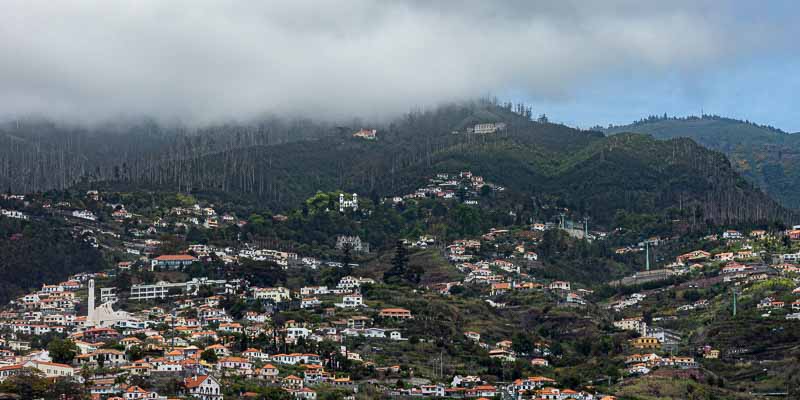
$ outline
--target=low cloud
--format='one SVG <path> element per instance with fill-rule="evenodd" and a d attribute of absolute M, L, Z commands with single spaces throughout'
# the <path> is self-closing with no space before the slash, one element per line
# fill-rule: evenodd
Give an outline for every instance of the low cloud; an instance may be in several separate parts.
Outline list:
<path fill-rule="evenodd" d="M 0 19 L 0 119 L 32 114 L 83 122 L 142 116 L 192 123 L 251 118 L 265 113 L 309 116 L 319 118 L 381 118 L 447 101 L 511 92 L 537 98 L 569 97 L 574 89 L 610 74 L 658 75 L 672 73 L 698 73 L 735 60 L 776 42 L 781 33 L 770 18 L 753 23 L 740 16 L 735 3 L 611 1 L 440 1 L 320 1 L 260 2 L 180 1 L 95 1 L 6 1 Z"/>

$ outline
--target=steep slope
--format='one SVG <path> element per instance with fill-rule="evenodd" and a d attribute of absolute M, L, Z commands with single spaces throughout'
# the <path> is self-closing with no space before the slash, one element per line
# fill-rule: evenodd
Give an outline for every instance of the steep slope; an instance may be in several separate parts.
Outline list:
<path fill-rule="evenodd" d="M 98 250 L 83 242 L 72 237 L 69 231 L 57 219 L 22 221 L 5 218 L 0 218 L 0 289 L 0 302 L 4 303 L 16 296 L 23 294 L 28 290 L 40 287 L 44 283 L 60 282 L 75 273 L 100 271 L 106 267 L 105 262 Z"/>
<path fill-rule="evenodd" d="M 735 169 L 746 178 L 757 185 L 787 207 L 800 208 L 800 193 L 796 189 L 800 183 L 800 136 L 787 133 L 771 127 L 758 125 L 749 122 L 711 116 L 701 118 L 694 117 L 684 118 L 649 118 L 630 125 L 611 127 L 603 131 L 609 134 L 624 132 L 646 133 L 661 139 L 680 137 L 688 137 L 711 149 L 723 152 L 729 157 Z"/>
<path fill-rule="evenodd" d="M 522 202 L 545 198 L 557 201 L 560 205 L 591 214 L 596 221 L 610 222 L 618 209 L 646 213 L 660 213 L 669 208 L 676 208 L 698 224 L 708 219 L 720 222 L 766 221 L 775 219 L 794 220 L 794 215 L 739 177 L 723 154 L 707 150 L 688 139 L 658 141 L 649 136 L 625 134 L 606 137 L 598 132 L 582 131 L 559 125 L 532 122 L 503 108 L 473 105 L 410 115 L 393 123 L 379 133 L 379 141 L 365 141 L 352 138 L 346 128 L 342 135 L 275 146 L 262 146 L 220 153 L 198 158 L 174 160 L 142 173 L 131 183 L 168 186 L 173 189 L 243 193 L 276 208 L 292 206 L 317 191 L 343 189 L 384 196 L 406 193 L 435 172 L 470 170 L 507 187 Z M 490 112 L 508 124 L 508 130 L 490 135 L 451 134 L 453 127 L 474 115 L 488 115 L 481 107 L 490 107 Z"/>

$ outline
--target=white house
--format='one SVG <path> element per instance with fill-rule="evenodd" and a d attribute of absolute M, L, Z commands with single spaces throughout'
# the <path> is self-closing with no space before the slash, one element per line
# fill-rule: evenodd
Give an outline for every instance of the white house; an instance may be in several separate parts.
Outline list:
<path fill-rule="evenodd" d="M 187 393 L 194 398 L 202 400 L 221 400 L 223 397 L 221 391 L 219 382 L 211 375 L 203 375 L 199 376 L 194 376 L 184 379 L 184 384 Z"/>
<path fill-rule="evenodd" d="M 360 294 L 352 294 L 343 296 L 341 303 L 336 303 L 335 306 L 341 308 L 357 308 L 363 306 L 363 296 Z"/>

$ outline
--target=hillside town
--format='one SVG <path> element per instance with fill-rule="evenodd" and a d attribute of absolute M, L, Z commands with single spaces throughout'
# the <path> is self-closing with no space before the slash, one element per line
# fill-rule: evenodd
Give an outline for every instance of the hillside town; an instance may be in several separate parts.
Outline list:
<path fill-rule="evenodd" d="M 104 201 L 105 193 L 90 191 L 85 195 L 102 210 L 75 209 L 69 201 L 43 202 L 33 217 L 27 212 L 37 200 L 7 195 L 3 198 L 21 208 L 3 211 L 3 217 L 17 219 L 64 218 L 75 237 L 93 248 L 115 255 L 116 263 L 107 270 L 77 273 L 14 298 L 0 313 L 0 382 L 33 371 L 48 379 L 66 380 L 86 388 L 87 394 L 96 399 L 243 398 L 262 396 L 268 390 L 298 399 L 314 399 L 334 394 L 342 398 L 389 397 L 612 400 L 614 396 L 553 372 L 565 366 L 563 345 L 541 338 L 535 341 L 511 329 L 504 335 L 475 321 L 451 340 L 497 367 L 522 365 L 528 375 L 489 377 L 479 374 L 445 373 L 445 358 L 434 353 L 428 361 L 412 361 L 402 356 L 404 350 L 432 345 L 438 337 L 426 331 L 428 311 L 413 299 L 393 298 L 388 269 L 381 278 L 362 269 L 357 260 L 368 260 L 369 244 L 357 236 L 339 235 L 327 251 L 308 246 L 300 253 L 284 246 L 273 247 L 241 240 L 227 241 L 190 240 L 193 234 L 246 226 L 250 221 L 203 203 L 164 208 L 142 215 L 120 203 Z M 399 267 L 411 253 L 440 258 L 443 271 L 433 279 L 411 278 L 413 291 L 405 295 L 443 302 L 473 300 L 489 313 L 502 315 L 530 303 L 563 310 L 565 324 L 585 324 L 588 318 L 621 335 L 619 370 L 603 379 L 620 381 L 656 374 L 700 375 L 705 362 L 738 357 L 748 349 L 687 342 L 688 333 L 676 321 L 712 308 L 732 313 L 753 313 L 763 320 L 800 320 L 800 284 L 797 277 L 800 251 L 780 253 L 769 250 L 772 243 L 792 244 L 800 239 L 800 227 L 780 231 L 724 229 L 701 240 L 715 244 L 712 250 L 697 249 L 676 254 L 672 260 L 655 255 L 680 237 L 653 237 L 612 250 L 618 257 L 645 256 L 643 269 L 613 284 L 634 289 L 600 296 L 595 286 L 548 276 L 544 242 L 560 231 L 572 237 L 561 216 L 558 221 L 537 221 L 492 228 L 476 235 L 445 241 L 430 233 L 398 240 L 392 264 Z M 381 200 L 384 205 L 397 208 L 419 201 L 445 201 L 464 204 L 504 189 L 468 172 L 440 173 L 412 194 Z M 235 270 L 246 265 L 274 265 L 271 273 L 300 275 L 332 269 L 338 277 L 328 284 L 282 281 L 283 285 L 265 285 L 265 277 L 248 274 L 202 276 L 215 268 Z M 309 200 L 318 211 L 343 218 L 369 218 L 374 205 L 363 203 L 357 194 L 338 193 Z M 164 253 L 163 231 L 190 228 L 182 247 Z M 766 289 L 769 295 L 736 305 L 735 297 Z M 592 232 L 581 240 L 605 241 L 609 232 Z M 681 290 L 681 297 L 663 302 L 665 292 Z M 716 288 L 717 296 L 704 298 L 702 288 Z M 284 224 L 289 217 L 274 215 L 273 223 Z"/>
<path fill-rule="evenodd" d="M 285 1 L 10 1 L 0 14 L 0 83 L 0 400 L 800 400 L 800 124 L 797 111 L 800 2 L 688 1 Z"/>

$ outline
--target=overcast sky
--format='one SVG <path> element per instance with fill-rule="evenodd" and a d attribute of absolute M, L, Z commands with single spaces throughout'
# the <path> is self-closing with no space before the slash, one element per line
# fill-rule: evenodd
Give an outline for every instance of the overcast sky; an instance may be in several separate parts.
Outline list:
<path fill-rule="evenodd" d="M 789 1 L 569 1 L 310 1 L 61 1 L 7 0 L 0 17 L 0 118 L 32 114 L 88 122 L 124 117 L 149 116 L 200 124 L 228 119 L 246 119 L 265 113 L 310 115 L 322 118 L 383 118 L 449 101 L 489 95 L 531 102 L 535 113 L 546 113 L 554 119 L 578 126 L 627 122 L 651 113 L 681 114 L 706 112 L 745 118 L 800 132 L 796 94 L 800 88 L 798 30 L 793 18 L 800 14 L 800 7 Z"/>

